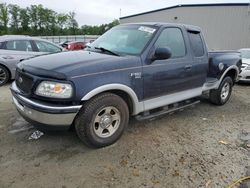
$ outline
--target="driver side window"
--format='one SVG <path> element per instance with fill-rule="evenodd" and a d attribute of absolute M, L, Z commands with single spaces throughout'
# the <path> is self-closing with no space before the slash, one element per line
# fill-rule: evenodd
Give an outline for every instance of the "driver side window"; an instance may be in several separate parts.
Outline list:
<path fill-rule="evenodd" d="M 164 30 L 163 30 L 156 42 L 155 45 L 156 48 L 160 47 L 161 48 L 166 47 L 170 48 L 170 49 L 172 53 L 172 58 L 184 57 L 186 54 L 186 49 L 184 40 L 182 32 L 179 28 L 168 28 Z"/>

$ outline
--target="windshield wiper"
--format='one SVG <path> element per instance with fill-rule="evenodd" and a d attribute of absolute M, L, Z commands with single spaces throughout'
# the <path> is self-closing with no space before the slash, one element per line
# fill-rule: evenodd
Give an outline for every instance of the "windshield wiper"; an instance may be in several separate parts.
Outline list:
<path fill-rule="evenodd" d="M 121 56 L 119 54 L 105 48 L 101 47 L 94 47 L 95 49 L 100 50 L 104 52 L 107 52 L 111 54 L 117 56 Z"/>

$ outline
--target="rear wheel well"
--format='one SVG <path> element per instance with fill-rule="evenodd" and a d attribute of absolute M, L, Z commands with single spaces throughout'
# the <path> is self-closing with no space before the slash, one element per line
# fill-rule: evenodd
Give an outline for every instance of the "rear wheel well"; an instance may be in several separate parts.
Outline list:
<path fill-rule="evenodd" d="M 224 78 L 228 76 L 231 77 L 233 82 L 237 81 L 236 80 L 237 75 L 237 71 L 234 69 L 232 69 L 228 71 L 224 77 Z"/>
<path fill-rule="evenodd" d="M 3 64 L 0 63 L 0 65 L 4 67 L 4 69 L 5 67 L 8 72 L 9 74 L 9 81 L 12 77 L 11 72 L 8 67 Z"/>

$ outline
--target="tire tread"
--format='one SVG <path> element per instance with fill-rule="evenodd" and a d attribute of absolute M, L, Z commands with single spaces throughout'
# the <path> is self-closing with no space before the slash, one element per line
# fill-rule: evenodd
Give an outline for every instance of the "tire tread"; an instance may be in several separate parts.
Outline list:
<path fill-rule="evenodd" d="M 125 105 L 125 109 L 124 109 L 127 116 L 129 115 L 128 108 L 126 102 L 120 97 L 119 96 L 112 93 L 103 93 L 86 102 L 83 106 L 81 110 L 79 112 L 77 118 L 76 116 L 75 125 L 76 132 L 79 138 L 88 146 L 93 147 L 97 147 L 97 148 L 105 146 L 105 144 L 102 144 L 98 143 L 91 138 L 87 133 L 91 127 L 86 125 L 86 122 L 89 122 L 89 118 L 92 118 L 92 116 L 91 112 L 95 110 L 95 108 L 100 102 L 109 97 L 114 98 L 114 100 L 118 100 L 124 104 Z M 128 117 L 125 117 L 125 127 L 128 123 Z M 119 135 L 119 137 L 115 139 L 115 141 L 119 139 L 121 135 Z"/>

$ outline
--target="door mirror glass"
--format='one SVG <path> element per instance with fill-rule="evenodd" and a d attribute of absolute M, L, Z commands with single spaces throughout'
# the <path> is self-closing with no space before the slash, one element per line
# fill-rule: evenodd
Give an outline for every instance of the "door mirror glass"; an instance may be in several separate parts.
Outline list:
<path fill-rule="evenodd" d="M 158 47 L 155 51 L 154 55 L 152 59 L 153 61 L 158 60 L 163 60 L 168 59 L 172 56 L 172 52 L 171 52 L 170 48 L 166 47 Z"/>

